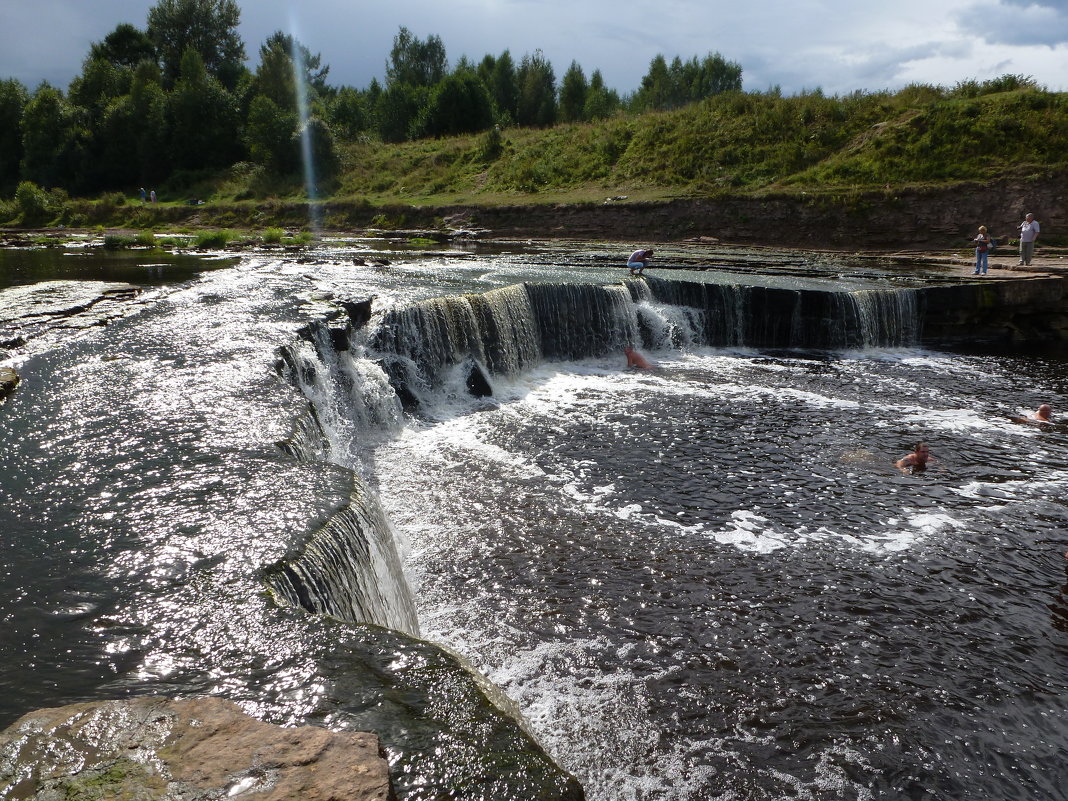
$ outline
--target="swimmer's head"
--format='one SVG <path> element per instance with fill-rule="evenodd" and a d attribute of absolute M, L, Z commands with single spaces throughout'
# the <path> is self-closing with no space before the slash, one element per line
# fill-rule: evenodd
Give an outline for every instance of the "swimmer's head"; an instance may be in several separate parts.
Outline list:
<path fill-rule="evenodd" d="M 1050 404 L 1042 404 L 1038 407 L 1037 414 L 1038 416 L 1045 419 L 1050 419 L 1052 414 L 1052 408 Z"/>

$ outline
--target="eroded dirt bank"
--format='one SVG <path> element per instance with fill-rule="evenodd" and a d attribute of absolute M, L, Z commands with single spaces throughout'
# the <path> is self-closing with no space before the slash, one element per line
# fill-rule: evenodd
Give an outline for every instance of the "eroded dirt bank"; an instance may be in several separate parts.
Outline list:
<path fill-rule="evenodd" d="M 1012 236 L 1025 213 L 1034 212 L 1047 235 L 1068 232 L 1065 184 L 1063 176 L 1039 181 L 978 183 L 949 189 L 889 188 L 879 192 L 843 193 L 838 195 L 699 198 L 650 203 L 611 200 L 600 204 L 485 207 L 468 206 L 408 210 L 409 223 L 421 217 L 462 219 L 500 235 L 543 237 L 561 236 L 627 240 L 675 240 L 701 236 L 715 237 L 726 243 L 809 247 L 902 250 L 954 248 L 967 243 L 982 223 L 997 237 Z"/>

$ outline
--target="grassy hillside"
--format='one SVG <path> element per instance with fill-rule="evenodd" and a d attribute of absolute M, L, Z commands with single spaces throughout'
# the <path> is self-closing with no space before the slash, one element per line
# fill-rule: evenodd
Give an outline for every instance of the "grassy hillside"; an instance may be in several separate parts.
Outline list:
<path fill-rule="evenodd" d="M 1068 95 L 1025 86 L 1002 91 L 988 85 L 971 85 L 948 91 L 914 86 L 893 94 L 857 94 L 832 99 L 817 93 L 791 97 L 738 93 L 720 95 L 677 111 L 616 118 L 601 123 L 503 131 L 499 156 L 492 153 L 487 135 L 392 145 L 364 143 L 349 146 L 344 153 L 345 173 L 335 190 L 341 197 L 364 197 L 376 202 L 536 201 L 624 194 L 644 198 L 791 191 L 821 192 L 911 184 L 935 184 L 1026 177 L 1068 167 Z"/>
<path fill-rule="evenodd" d="M 509 129 L 476 135 L 393 144 L 362 140 L 341 145 L 342 173 L 323 189 L 322 197 L 363 206 L 484 204 L 489 205 L 601 201 L 607 196 L 625 195 L 631 200 L 701 197 L 819 194 L 908 186 L 945 186 L 957 183 L 1041 177 L 1068 169 L 1068 94 L 1040 90 L 1025 79 L 1009 76 L 992 82 L 963 84 L 951 90 L 915 85 L 894 93 L 857 93 L 843 97 L 826 97 L 817 92 L 785 98 L 771 93 L 725 93 L 676 111 L 617 117 L 602 122 L 541 129 Z M 161 197 L 180 205 L 195 196 L 246 219 L 254 207 L 267 219 L 304 195 L 300 178 L 267 175 L 254 166 L 241 163 L 222 175 L 192 176 L 179 185 L 159 187 Z M 80 204 L 68 223 L 90 222 L 145 224 L 184 216 L 164 203 L 150 215 L 111 196 L 103 201 L 111 210 Z M 13 201 L 0 210 L 0 219 L 17 219 L 19 209 Z"/>

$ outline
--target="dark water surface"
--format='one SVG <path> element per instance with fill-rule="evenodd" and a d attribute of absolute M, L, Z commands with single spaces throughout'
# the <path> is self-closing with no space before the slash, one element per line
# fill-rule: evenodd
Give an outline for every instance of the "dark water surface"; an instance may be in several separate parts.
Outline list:
<path fill-rule="evenodd" d="M 171 284 L 187 280 L 204 271 L 233 265 L 236 259 L 229 257 L 206 258 L 202 255 L 181 254 L 161 251 L 150 253 L 142 249 L 109 251 L 98 247 L 68 248 L 46 247 L 42 248 L 0 248 L 0 289 L 50 280 L 90 280 L 147 285 Z"/>
<path fill-rule="evenodd" d="M 500 408 L 416 429 L 377 454 L 386 506 L 411 541 L 424 632 L 465 652 L 521 704 L 558 759 L 580 776 L 592 798 L 1063 798 L 1067 783 L 1065 699 L 1068 688 L 1068 605 L 1065 598 L 1068 442 L 1064 427 L 1046 430 L 1010 423 L 1007 414 L 1065 394 L 1064 361 L 967 357 L 911 352 L 823 356 L 701 352 L 661 355 L 658 372 L 623 376 L 602 362 L 559 367 L 510 389 L 513 399 Z M 904 477 L 890 465 L 918 438 L 928 438 L 939 463 L 925 474 Z"/>
<path fill-rule="evenodd" d="M 389 396 L 365 418 L 330 417 L 329 398 L 310 397 L 329 436 L 330 463 L 296 462 L 278 449 L 309 400 L 278 371 L 279 350 L 336 300 L 375 296 L 379 311 L 440 295 L 487 290 L 521 281 L 618 282 L 623 272 L 578 254 L 543 249 L 398 257 L 390 267 L 353 269 L 351 252 L 325 249 L 314 267 L 260 254 L 172 287 L 163 287 L 131 315 L 19 362 L 24 384 L 0 409 L 0 726 L 35 707 L 132 692 L 209 692 L 235 699 L 266 720 L 388 728 L 391 709 L 368 679 L 359 643 L 374 632 L 275 606 L 264 592 L 261 574 L 330 513 L 356 470 L 377 490 L 399 540 L 425 638 L 456 648 L 510 695 L 553 756 L 582 780 L 590 799 L 1061 799 L 1068 784 L 1068 533 L 1068 430 L 1011 423 L 1009 416 L 1047 402 L 1066 409 L 1068 385 L 1063 358 L 957 355 L 903 348 L 830 354 L 700 348 L 679 331 L 648 353 L 659 369 L 626 373 L 618 355 L 541 365 L 493 383 L 495 399 L 476 401 L 447 381 L 418 415 L 403 417 Z M 385 388 L 375 354 L 355 348 L 334 359 L 348 389 Z M 938 462 L 923 475 L 902 475 L 891 466 L 918 439 L 927 439 Z M 645 300 L 642 314 L 686 323 L 677 311 Z M 382 640 L 366 647 L 380 659 L 397 647 Z"/>

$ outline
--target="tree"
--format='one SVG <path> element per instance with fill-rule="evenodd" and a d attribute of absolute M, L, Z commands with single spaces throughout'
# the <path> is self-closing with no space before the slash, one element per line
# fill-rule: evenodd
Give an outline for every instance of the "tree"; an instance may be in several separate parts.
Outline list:
<path fill-rule="evenodd" d="M 271 100 L 278 108 L 290 111 L 296 110 L 298 97 L 292 58 L 284 42 L 269 39 L 260 49 L 260 63 L 256 70 L 252 88 L 253 96 L 261 95 Z"/>
<path fill-rule="evenodd" d="M 499 57 L 495 58 L 491 55 L 485 56 L 478 68 L 478 74 L 488 89 L 493 100 L 499 121 L 504 124 L 514 124 L 517 118 L 519 91 L 515 66 L 509 51 L 505 50 Z"/>
<path fill-rule="evenodd" d="M 181 75 L 182 61 L 187 50 L 192 49 L 198 53 L 208 73 L 219 80 L 228 90 L 235 87 L 242 71 L 245 54 L 244 45 L 237 30 L 240 19 L 240 10 L 235 0 L 160 0 L 148 13 L 147 33 L 153 44 L 163 72 L 165 86 L 173 86 Z"/>
<path fill-rule="evenodd" d="M 68 182 L 70 175 L 70 155 L 74 132 L 74 119 L 68 104 L 61 93 L 49 84 L 42 83 L 25 106 L 22 123 L 23 135 L 23 152 L 22 173 L 25 178 L 42 186 L 55 186 Z"/>
<path fill-rule="evenodd" d="M 600 70 L 595 70 L 591 76 L 586 96 L 585 119 L 590 120 L 602 119 L 612 115 L 620 108 L 621 103 L 617 91 L 606 88 Z"/>
<path fill-rule="evenodd" d="M 145 32 L 128 23 L 121 23 L 100 42 L 96 42 L 91 45 L 89 59 L 105 61 L 115 66 L 134 68 L 143 60 L 155 60 L 156 54 L 152 40 Z"/>
<path fill-rule="evenodd" d="M 135 70 L 131 86 L 130 99 L 131 123 L 135 133 L 138 180 L 152 183 L 163 179 L 169 170 L 171 164 L 168 149 L 170 134 L 168 123 L 168 97 L 161 85 L 162 78 L 158 65 L 148 61 L 140 63 Z"/>
<path fill-rule="evenodd" d="M 371 116 L 369 112 L 364 94 L 353 88 L 347 86 L 339 89 L 327 105 L 327 118 L 333 130 L 348 139 L 353 139 L 361 133 L 371 127 Z"/>
<path fill-rule="evenodd" d="M 726 61 L 719 53 L 708 55 L 700 61 L 695 57 L 685 62 L 677 55 L 669 67 L 663 56 L 658 54 L 652 61 L 649 69 L 631 103 L 632 109 L 636 111 L 661 110 L 674 109 L 722 92 L 741 90 L 742 68 L 737 63 Z"/>
<path fill-rule="evenodd" d="M 260 51 L 262 60 L 269 51 L 276 50 L 286 54 L 290 59 L 291 66 L 294 62 L 299 65 L 305 84 L 311 91 L 313 95 L 319 97 L 330 93 L 330 89 L 326 83 L 326 78 L 330 69 L 329 65 L 323 65 L 321 54 L 312 54 L 309 49 L 294 37 L 281 31 L 275 31 L 265 42 Z"/>
<path fill-rule="evenodd" d="M 375 110 L 377 125 L 380 137 L 387 142 L 400 142 L 413 138 L 417 127 L 419 114 L 428 90 L 402 83 L 392 85 L 380 94 Z"/>
<path fill-rule="evenodd" d="M 530 126 L 548 126 L 556 123 L 557 107 L 554 72 L 551 65 L 544 57 L 541 51 L 537 50 L 533 55 L 525 55 L 521 62 L 517 75 L 517 82 L 519 91 L 516 121 L 519 125 Z"/>
<path fill-rule="evenodd" d="M 565 122 L 576 122 L 585 119 L 585 110 L 588 85 L 585 76 L 581 67 L 576 61 L 572 61 L 571 65 L 565 73 L 561 83 L 559 108 L 561 120 Z"/>
<path fill-rule="evenodd" d="M 445 48 L 440 37 L 431 34 L 424 43 L 416 37 L 403 25 L 395 37 L 386 70 L 386 78 L 387 88 L 400 84 L 409 86 L 430 88 L 442 80 L 447 70 L 447 62 Z"/>
<path fill-rule="evenodd" d="M 245 141 L 253 160 L 281 173 L 289 173 L 295 171 L 298 165 L 299 150 L 294 144 L 294 136 L 298 128 L 298 119 L 295 111 L 283 109 L 270 98 L 265 95 L 257 95 L 252 102 L 245 128 Z"/>
<path fill-rule="evenodd" d="M 315 186 L 308 187 L 311 192 L 318 192 L 321 188 L 318 182 L 327 180 L 336 174 L 340 165 L 332 132 L 327 124 L 320 118 L 313 116 L 293 135 L 293 147 L 302 153 L 302 140 L 306 138 L 308 146 L 307 151 L 311 161 L 310 174 L 316 182 Z"/>
<path fill-rule="evenodd" d="M 183 59 L 179 80 L 167 98 L 167 115 L 170 138 L 170 152 L 176 168 L 195 169 L 228 165 L 236 159 L 240 151 L 236 102 L 219 81 L 209 74 L 197 51 L 190 48 Z"/>
<path fill-rule="evenodd" d="M 637 111 L 660 110 L 667 108 L 669 98 L 671 94 L 671 80 L 666 60 L 662 54 L 657 54 L 650 63 L 649 69 L 646 75 L 642 78 L 639 90 L 635 94 L 632 104 L 633 109 Z"/>
<path fill-rule="evenodd" d="M 485 85 L 473 72 L 465 71 L 447 76 L 433 89 L 419 126 L 421 135 L 436 137 L 478 132 L 491 127 L 494 123 L 493 104 Z"/>
<path fill-rule="evenodd" d="M 701 99 L 716 94 L 732 91 L 742 91 L 742 66 L 736 62 L 729 62 L 718 53 L 710 53 L 702 60 L 699 81 L 694 88 L 695 99 Z"/>
<path fill-rule="evenodd" d="M 94 128 L 102 117 L 107 107 L 114 99 L 129 93 L 133 71 L 130 67 L 118 66 L 107 60 L 90 58 L 84 63 L 82 74 L 72 80 L 67 96 L 69 102 L 88 111 L 90 128 Z"/>
<path fill-rule="evenodd" d="M 23 152 L 22 129 L 22 119 L 24 110 L 28 102 L 28 94 L 26 89 L 17 79 L 0 80 L 0 192 L 17 182 Z"/>

